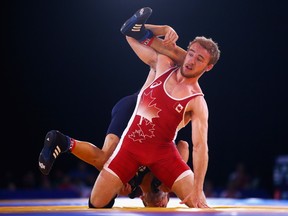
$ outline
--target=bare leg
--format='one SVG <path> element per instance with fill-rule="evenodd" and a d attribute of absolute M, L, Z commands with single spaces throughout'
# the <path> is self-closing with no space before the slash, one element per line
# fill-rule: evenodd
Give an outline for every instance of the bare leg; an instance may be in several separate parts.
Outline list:
<path fill-rule="evenodd" d="M 179 140 L 176 146 L 179 152 L 179 153 L 184 161 L 187 163 L 187 162 L 189 158 L 189 145 L 186 141 L 180 140 Z"/>
<path fill-rule="evenodd" d="M 112 154 L 114 151 L 116 147 L 119 142 L 120 138 L 114 134 L 107 134 L 105 138 L 104 144 L 102 148 L 103 152 L 104 151 L 106 159 L 104 163 L 105 163 Z"/>
<path fill-rule="evenodd" d="M 75 140 L 76 142 L 73 149 L 72 150 L 72 154 L 73 154 L 80 159 L 91 165 L 96 167 L 98 170 L 102 170 L 103 166 L 107 160 L 111 155 L 116 147 L 119 141 L 119 137 L 113 134 L 108 134 L 105 138 L 104 144 L 102 150 L 100 149 L 96 146 L 91 143 L 84 141 Z"/>
<path fill-rule="evenodd" d="M 175 182 L 172 187 L 172 191 L 180 198 L 183 204 L 185 203 L 188 207 L 195 208 L 209 208 L 209 206 L 207 204 L 205 195 L 203 191 L 202 192 L 197 194 L 197 192 L 193 190 L 194 180 L 194 175 L 193 173 Z"/>
<path fill-rule="evenodd" d="M 122 187 L 123 185 L 122 181 L 116 176 L 110 173 L 106 170 L 102 169 L 98 177 L 97 178 L 92 190 L 90 200 L 91 204 L 96 208 L 100 208 L 106 206 L 118 193 Z"/>
<path fill-rule="evenodd" d="M 191 174 L 177 181 L 173 184 L 172 188 L 171 188 L 173 192 L 177 195 L 177 197 L 181 200 L 185 199 L 189 194 L 190 193 L 192 188 L 193 188 L 194 180 L 194 174 Z M 193 201 L 189 200 L 185 203 L 188 207 L 194 207 L 192 202 Z"/>

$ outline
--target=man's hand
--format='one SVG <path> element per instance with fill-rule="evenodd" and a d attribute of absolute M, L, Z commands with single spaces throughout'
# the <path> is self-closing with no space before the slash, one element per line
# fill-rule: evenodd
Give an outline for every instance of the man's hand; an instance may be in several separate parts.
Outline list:
<path fill-rule="evenodd" d="M 163 43 L 163 45 L 168 46 L 176 46 L 176 41 L 177 41 L 179 37 L 175 30 L 171 27 L 169 26 L 165 26 L 165 32 L 166 32 L 164 36 Z"/>
<path fill-rule="evenodd" d="M 203 191 L 201 192 L 195 192 L 195 190 L 191 190 L 193 191 L 181 201 L 180 204 L 185 204 L 189 206 L 190 206 L 189 203 L 192 203 L 192 207 L 197 208 L 211 208 L 207 205 L 206 198 Z"/>

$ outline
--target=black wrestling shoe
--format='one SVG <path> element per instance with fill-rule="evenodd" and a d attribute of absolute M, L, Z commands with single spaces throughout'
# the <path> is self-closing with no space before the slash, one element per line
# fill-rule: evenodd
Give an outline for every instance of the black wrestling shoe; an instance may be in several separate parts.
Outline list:
<path fill-rule="evenodd" d="M 131 188 L 131 193 L 129 194 L 128 195 L 129 198 L 134 199 L 134 198 L 139 196 L 140 194 L 141 196 L 141 190 L 139 186 L 138 177 L 136 174 L 128 183 L 130 184 Z"/>
<path fill-rule="evenodd" d="M 148 7 L 145 7 L 138 10 L 138 11 L 123 24 L 120 30 L 122 34 L 132 37 L 141 42 L 142 41 L 145 39 L 153 36 L 153 33 L 149 30 L 146 29 L 145 26 L 144 26 L 147 20 L 151 15 L 152 13 L 152 9 Z"/>
<path fill-rule="evenodd" d="M 68 151 L 70 146 L 70 138 L 67 136 L 56 130 L 50 130 L 46 135 L 44 142 L 44 146 L 39 156 L 38 164 L 40 170 L 44 175 L 48 175 L 50 171 L 52 168 L 53 164 L 56 159 L 60 154 Z"/>
<path fill-rule="evenodd" d="M 129 198 L 134 199 L 135 197 L 139 197 L 142 193 L 142 191 L 139 185 L 141 184 L 145 175 L 149 172 L 150 172 L 149 168 L 148 168 L 145 166 L 140 166 L 136 174 L 128 183 L 130 184 L 131 188 L 131 193 L 129 194 L 128 195 Z"/>
<path fill-rule="evenodd" d="M 129 193 L 128 196 L 130 199 L 134 199 L 135 197 L 139 197 L 142 193 L 142 191 L 140 187 L 139 186 L 135 187 L 132 187 L 130 195 Z"/>
<path fill-rule="evenodd" d="M 153 193 L 155 193 L 159 192 L 159 191 L 158 187 L 162 184 L 161 181 L 160 181 L 155 177 L 153 177 L 153 180 L 151 182 L 151 189 Z"/>

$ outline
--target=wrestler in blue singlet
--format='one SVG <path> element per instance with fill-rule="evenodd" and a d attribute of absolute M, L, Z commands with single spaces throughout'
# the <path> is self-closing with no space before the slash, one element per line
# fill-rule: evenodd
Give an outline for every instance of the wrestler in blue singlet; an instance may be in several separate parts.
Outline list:
<path fill-rule="evenodd" d="M 111 133 L 116 135 L 120 138 L 128 123 L 136 105 L 138 92 L 135 93 L 124 97 L 117 102 L 114 106 L 111 113 L 111 120 L 107 130 L 107 134 Z"/>

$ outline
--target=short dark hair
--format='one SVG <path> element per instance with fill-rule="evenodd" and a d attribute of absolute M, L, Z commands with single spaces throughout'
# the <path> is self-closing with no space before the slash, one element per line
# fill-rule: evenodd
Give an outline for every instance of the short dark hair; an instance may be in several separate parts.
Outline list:
<path fill-rule="evenodd" d="M 165 194 L 167 196 L 167 200 L 169 203 L 170 197 L 170 193 L 164 192 L 160 190 L 159 191 L 155 193 L 154 192 L 150 192 L 146 194 L 148 195 L 146 196 L 148 200 L 143 201 L 145 200 L 143 199 L 142 198 L 142 202 L 145 207 L 157 207 L 154 205 L 157 197 L 161 196 L 161 194 Z M 149 203 L 149 204 L 145 202 L 148 201 Z M 166 205 L 165 207 L 167 207 Z"/>

